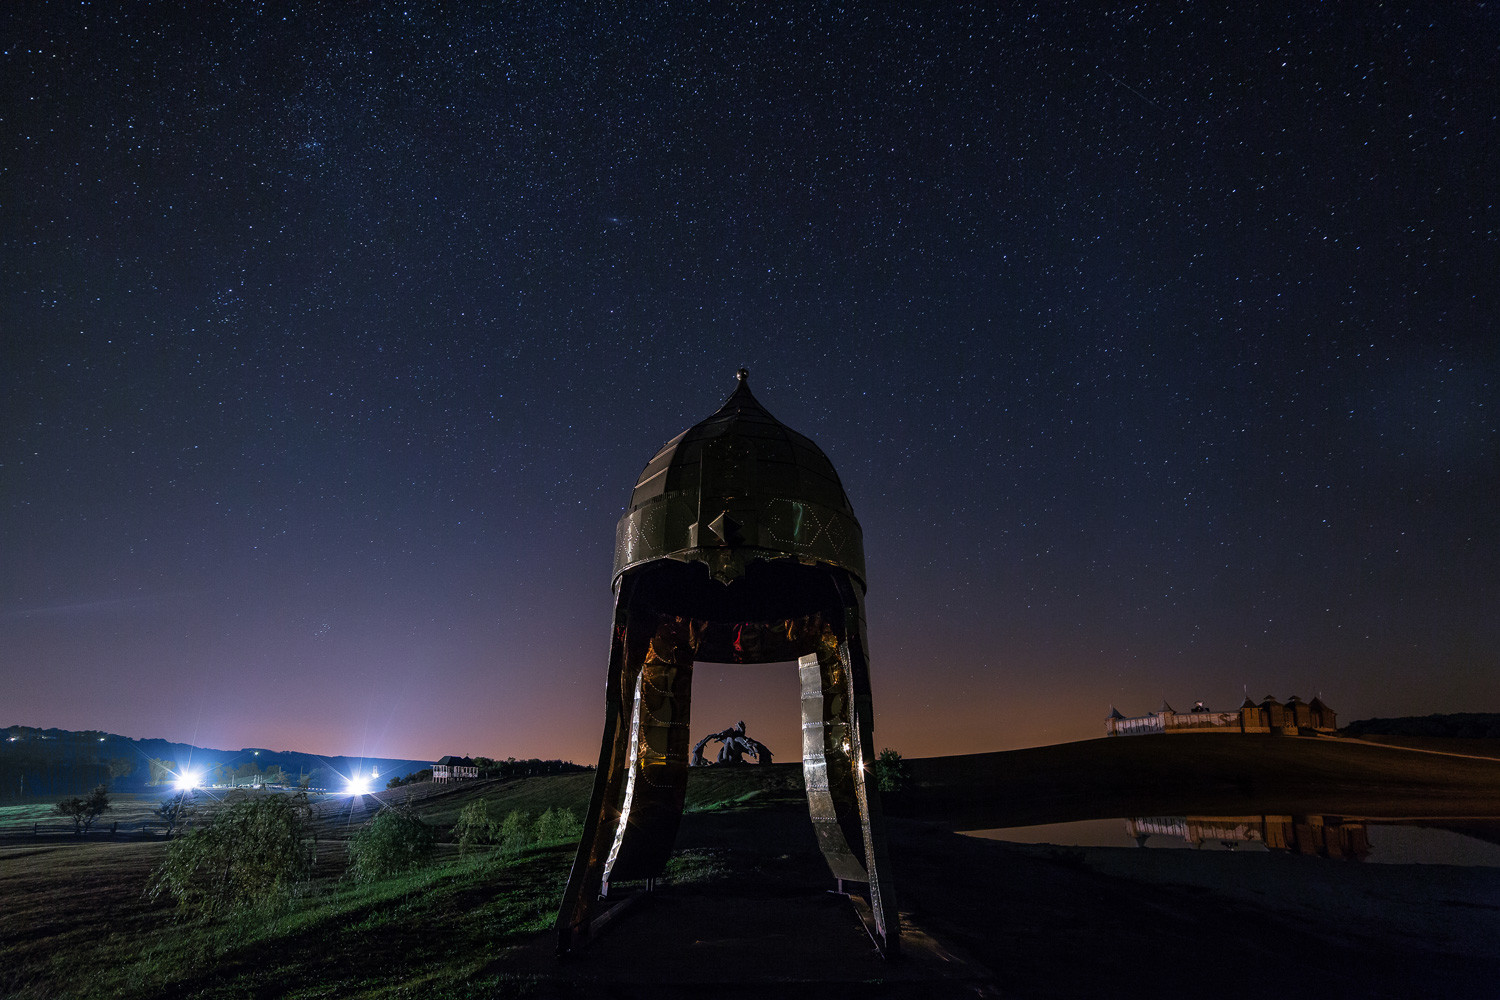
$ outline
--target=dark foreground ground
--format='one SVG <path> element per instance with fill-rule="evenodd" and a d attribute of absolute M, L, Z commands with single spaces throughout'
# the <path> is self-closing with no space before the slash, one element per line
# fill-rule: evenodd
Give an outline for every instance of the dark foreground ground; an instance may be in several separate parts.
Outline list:
<path fill-rule="evenodd" d="M 879 959 L 845 899 L 813 889 L 828 884 L 800 803 L 785 795 L 754 810 L 688 816 L 678 842 L 682 850 L 718 852 L 724 866 L 715 879 L 688 887 L 668 887 L 621 920 L 586 955 L 558 970 L 551 995 L 633 997 L 723 996 L 890 997 L 1159 997 L 1166 993 L 1223 997 L 1500 998 L 1500 869 L 1426 865 L 1378 865 L 1275 853 L 1022 846 L 958 835 L 939 822 L 891 818 L 891 847 L 908 953 L 894 964 Z"/>
<path fill-rule="evenodd" d="M 1176 812 L 1235 803 L 1238 812 L 1274 811 L 1320 792 L 1354 815 L 1455 816 L 1459 804 L 1482 834 L 1500 812 L 1500 761 L 1427 755 L 1376 747 L 1208 742 L 1152 737 L 912 763 L 909 788 L 890 798 L 892 857 L 907 949 L 900 962 L 884 962 L 874 951 L 849 900 L 835 895 L 815 846 L 795 766 L 695 775 L 678 847 L 678 875 L 624 914 L 584 954 L 559 965 L 543 912 L 527 931 L 471 934 L 484 900 L 520 876 L 507 868 L 493 890 L 471 885 L 437 911 L 422 906 L 441 886 L 362 903 L 347 917 L 252 950 L 203 949 L 192 972 L 166 986 L 125 991 L 130 996 L 465 997 L 1080 997 L 1500 997 L 1500 869 L 1366 864 L 1276 853 L 1023 846 L 962 836 L 953 827 Z M 91 938 L 171 933 L 173 915 L 140 899 L 138 886 L 160 844 L 65 847 L 16 841 L 0 844 L 0 967 L 11 958 L 31 971 L 0 978 L 22 996 L 80 996 L 47 952 L 88 956 Z M 455 811 L 459 795 L 548 801 L 542 781 L 564 798 L 587 792 L 575 778 L 533 781 L 432 797 L 435 817 Z M 528 872 L 556 880 L 566 876 L 566 852 L 539 853 Z M 1121 801 L 1120 782 L 1135 782 L 1145 801 Z M 1055 807 L 1040 817 L 1037 799 Z"/>

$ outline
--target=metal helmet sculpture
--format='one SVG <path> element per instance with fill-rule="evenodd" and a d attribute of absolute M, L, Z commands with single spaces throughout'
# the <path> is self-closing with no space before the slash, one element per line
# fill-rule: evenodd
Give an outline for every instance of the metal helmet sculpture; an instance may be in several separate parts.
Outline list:
<path fill-rule="evenodd" d="M 582 838 L 557 920 L 561 953 L 587 942 L 611 883 L 657 877 L 672 850 L 683 807 L 688 769 L 691 676 L 694 662 L 761 663 L 797 660 L 802 686 L 803 768 L 809 808 L 820 848 L 838 881 L 868 884 L 870 932 L 884 954 L 898 948 L 898 921 L 886 860 L 884 827 L 873 775 L 872 721 L 863 606 L 865 573 L 861 530 L 829 459 L 812 441 L 781 424 L 754 399 L 742 368 L 738 385 L 718 411 L 667 443 L 645 467 L 617 529 L 613 585 L 616 596 L 602 744 L 596 779 Z"/>

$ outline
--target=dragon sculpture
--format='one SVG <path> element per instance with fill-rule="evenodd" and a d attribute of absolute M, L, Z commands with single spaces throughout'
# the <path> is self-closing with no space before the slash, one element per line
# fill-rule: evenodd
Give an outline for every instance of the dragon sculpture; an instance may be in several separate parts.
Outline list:
<path fill-rule="evenodd" d="M 759 764 L 772 764 L 772 752 L 758 741 L 747 736 L 745 723 L 741 721 L 734 726 L 706 736 L 694 746 L 689 766 L 708 766 L 709 762 L 704 755 L 704 748 L 713 739 L 721 742 L 716 764 L 743 764 L 745 753 L 755 757 Z"/>

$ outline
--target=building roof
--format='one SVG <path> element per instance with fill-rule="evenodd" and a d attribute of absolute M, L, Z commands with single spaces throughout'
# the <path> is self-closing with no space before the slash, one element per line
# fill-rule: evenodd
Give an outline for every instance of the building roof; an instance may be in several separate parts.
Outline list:
<path fill-rule="evenodd" d="M 833 465 L 815 443 L 776 420 L 752 395 L 745 368 L 737 373 L 737 386 L 717 411 L 666 443 L 645 466 L 632 493 L 629 508 L 617 527 L 614 581 L 630 568 L 661 559 L 706 563 L 714 577 L 724 582 L 743 576 L 749 561 L 792 558 L 807 565 L 822 563 L 845 569 L 864 586 L 865 573 L 862 532 Z"/>
<path fill-rule="evenodd" d="M 438 762 L 439 765 L 452 767 L 457 766 L 473 767 L 477 766 L 471 758 L 467 757 L 450 756 L 443 756 Z"/>

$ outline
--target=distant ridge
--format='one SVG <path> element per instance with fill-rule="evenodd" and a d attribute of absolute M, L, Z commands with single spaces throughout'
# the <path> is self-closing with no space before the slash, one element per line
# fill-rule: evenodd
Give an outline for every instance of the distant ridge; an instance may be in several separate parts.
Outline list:
<path fill-rule="evenodd" d="M 102 782 L 115 792 L 134 793 L 170 788 L 170 784 L 152 785 L 152 760 L 169 761 L 174 769 L 192 769 L 212 781 L 217 770 L 220 778 L 247 780 L 254 774 L 264 775 L 279 769 L 293 785 L 306 778 L 311 787 L 341 790 L 345 779 L 356 771 L 367 774 L 373 769 L 380 773 L 380 786 L 390 777 L 400 777 L 431 766 L 432 761 L 369 757 L 329 756 L 265 748 L 216 749 L 158 739 L 134 739 L 100 731 L 72 731 L 10 725 L 0 736 L 0 803 L 81 794 Z"/>
<path fill-rule="evenodd" d="M 1356 721 L 1343 728 L 1343 734 L 1352 737 L 1373 736 L 1440 737 L 1472 739 L 1500 739 L 1500 713 L 1454 713 L 1390 718 L 1375 718 Z"/>

